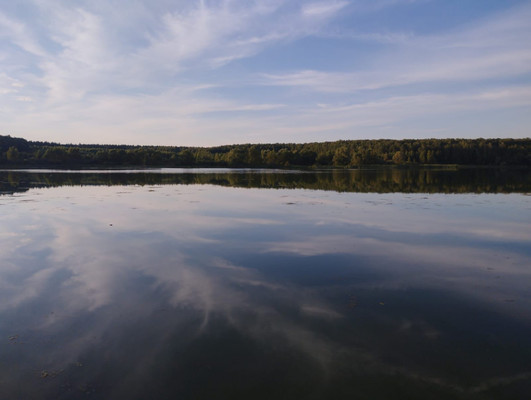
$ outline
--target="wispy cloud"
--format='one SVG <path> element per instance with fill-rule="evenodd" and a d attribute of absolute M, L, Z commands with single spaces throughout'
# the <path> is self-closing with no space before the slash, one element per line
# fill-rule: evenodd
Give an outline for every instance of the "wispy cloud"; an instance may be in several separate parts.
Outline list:
<path fill-rule="evenodd" d="M 476 109 L 462 99 L 487 93 L 498 98 L 478 101 L 488 109 L 495 109 L 494 105 L 527 104 L 524 81 L 531 73 L 531 48 L 529 44 L 531 8 L 528 4 L 512 9 L 493 12 L 487 18 L 469 21 L 451 29 L 421 33 L 373 23 L 360 26 L 355 22 L 373 18 L 393 7 L 409 7 L 413 13 L 418 4 L 429 6 L 425 1 L 385 0 L 372 2 L 348 1 L 253 1 L 233 0 L 166 3 L 136 0 L 121 8 L 117 4 L 101 0 L 44 4 L 28 0 L 25 8 L 5 7 L 0 13 L 0 38 L 5 45 L 0 47 L 0 111 L 2 132 L 37 139 L 74 142 L 109 142 L 171 144 L 218 144 L 228 142 L 271 141 L 305 141 L 307 132 L 315 132 L 312 140 L 373 135 L 355 128 L 368 125 L 359 121 L 382 121 L 379 127 L 387 129 L 384 121 L 396 122 L 419 114 L 406 106 L 420 99 L 436 104 L 462 104 L 461 110 Z M 384 115 L 350 117 L 362 110 L 380 110 Z M 441 106 L 448 114 L 456 111 L 457 107 Z M 407 135 L 405 131 L 395 130 L 393 136 Z"/>
<path fill-rule="evenodd" d="M 21 50 L 25 51 L 25 52 L 39 56 L 45 56 L 47 52 L 42 47 L 38 42 L 36 35 L 31 31 L 27 25 L 19 21 L 8 18 L 8 17 L 0 12 L 0 36 L 11 42 Z"/>
<path fill-rule="evenodd" d="M 334 14 L 345 7 L 349 4 L 347 1 L 330 1 L 328 2 L 319 2 L 307 4 L 303 6 L 302 11 L 303 15 L 307 17 L 318 17 L 329 16 Z"/>
<path fill-rule="evenodd" d="M 121 117 L 125 126 L 136 114 L 131 113 L 135 108 L 153 111 L 148 119 L 174 119 L 169 115 L 185 115 L 215 112 L 252 111 L 267 111 L 281 107 L 280 103 L 245 101 L 203 97 L 189 87 L 213 88 L 219 84 L 195 78 L 190 82 L 186 75 L 201 70 L 208 74 L 209 70 L 218 69 L 236 60 L 248 57 L 275 43 L 292 40 L 311 34 L 325 21 L 334 15 L 331 9 L 317 21 L 306 20 L 303 10 L 283 1 L 263 2 L 227 1 L 217 2 L 192 2 L 182 5 L 149 7 L 144 2 L 135 2 L 126 13 L 126 19 L 107 3 L 68 5 L 57 3 L 46 8 L 36 3 L 32 10 L 43 21 L 34 25 L 15 16 L 0 15 L 1 34 L 15 48 L 0 51 L 5 67 L 1 77 L 3 97 L 0 102 L 5 113 L 12 116 L 5 121 L 7 127 L 20 131 L 31 130 L 30 120 L 40 130 L 49 123 L 50 131 L 76 125 L 80 121 L 104 128 L 109 114 L 103 106 L 110 110 L 124 110 L 113 115 Z M 25 108 L 16 107 L 12 100 L 27 102 L 30 98 L 34 104 Z M 16 116 L 24 114 L 23 124 Z M 334 8 L 343 7 L 344 3 L 336 3 Z M 159 110 L 153 110 L 152 104 L 160 106 Z M 137 26 L 143 27 L 140 33 L 136 32 Z M 162 109 L 168 113 L 162 118 Z M 49 44 L 46 49 L 40 42 Z"/>
<path fill-rule="evenodd" d="M 475 81 L 491 79 L 505 79 L 531 73 L 531 47 L 526 39 L 531 36 L 531 26 L 527 22 L 531 17 L 531 7 L 526 6 L 505 14 L 499 18 L 484 21 L 476 25 L 457 32 L 435 36 L 412 36 L 396 34 L 388 42 L 395 42 L 397 47 L 378 55 L 368 68 L 360 69 L 354 72 L 340 72 L 309 70 L 303 70 L 280 74 L 262 74 L 262 83 L 266 85 L 299 87 L 322 92 L 351 92 L 422 83 Z M 377 34 L 350 36 L 350 38 L 386 41 L 388 36 Z"/>

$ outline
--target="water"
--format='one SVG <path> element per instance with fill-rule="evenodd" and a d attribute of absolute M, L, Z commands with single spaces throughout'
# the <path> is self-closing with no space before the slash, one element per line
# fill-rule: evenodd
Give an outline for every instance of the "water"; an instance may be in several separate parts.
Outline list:
<path fill-rule="evenodd" d="M 316 172 L 163 170 L 159 171 L 53 172 L 0 172 L 0 328 L 0 399 L 239 399 L 320 399 L 343 398 L 380 399 L 527 399 L 531 390 L 531 218 L 530 175 L 528 171 L 472 170 L 393 170 Z"/>

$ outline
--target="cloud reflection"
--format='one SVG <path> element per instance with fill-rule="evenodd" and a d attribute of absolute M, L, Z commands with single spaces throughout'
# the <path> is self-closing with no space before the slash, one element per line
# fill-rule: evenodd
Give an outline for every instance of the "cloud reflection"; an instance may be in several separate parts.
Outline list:
<path fill-rule="evenodd" d="M 455 296 L 471 295 L 479 305 L 517 297 L 518 303 L 501 302 L 497 311 L 515 317 L 526 304 L 524 279 L 530 275 L 521 265 L 529 264 L 530 253 L 501 246 L 489 250 L 475 238 L 466 246 L 454 237 L 453 221 L 443 212 L 434 209 L 421 213 L 412 225 L 404 222 L 413 215 L 405 208 L 420 196 L 386 195 L 387 206 L 372 208 L 366 201 L 382 201 L 382 195 L 370 195 L 285 191 L 287 198 L 278 198 L 284 192 L 191 186 L 163 186 L 155 188 L 129 187 L 126 194 L 121 187 L 67 188 L 29 191 L 27 197 L 40 193 L 38 205 L 11 201 L 7 206 L 1 229 L 0 278 L 2 302 L 0 308 L 5 321 L 0 328 L 6 334 L 10 323 L 20 327 L 20 335 L 33 338 L 47 335 L 58 339 L 40 347 L 41 355 L 28 362 L 33 369 L 48 364 L 57 369 L 67 368 L 97 350 L 107 354 L 112 365 L 122 359 L 151 366 L 173 346 L 187 346 L 213 336 L 222 327 L 271 350 L 275 346 L 311 359 L 324 380 L 334 378 L 332 373 L 348 359 L 352 368 L 391 375 L 397 372 L 416 380 L 426 380 L 438 371 L 422 372 L 422 364 L 412 363 L 399 368 L 384 360 L 376 345 L 385 345 L 390 329 L 408 340 L 433 342 L 449 337 L 447 332 L 423 314 L 396 315 L 391 312 L 394 303 L 377 297 L 394 296 L 397 305 L 403 292 L 412 289 L 451 289 Z M 471 227 L 468 233 L 478 228 L 485 243 L 493 243 L 516 226 L 510 219 L 489 236 L 490 229 Z M 142 377 L 140 369 L 124 372 L 117 388 Z M 466 196 L 444 198 L 450 214 Z M 286 267 L 277 264 L 279 254 L 292 263 Z M 323 254 L 338 265 L 323 265 Z M 321 278 L 320 273 L 339 277 L 334 281 Z M 438 379 L 438 384 L 453 387 L 451 381 Z M 469 221 L 477 217 L 472 207 L 468 213 Z M 380 332 L 370 333 L 372 327 L 380 327 Z M 367 269 L 379 274 L 362 275 Z"/>

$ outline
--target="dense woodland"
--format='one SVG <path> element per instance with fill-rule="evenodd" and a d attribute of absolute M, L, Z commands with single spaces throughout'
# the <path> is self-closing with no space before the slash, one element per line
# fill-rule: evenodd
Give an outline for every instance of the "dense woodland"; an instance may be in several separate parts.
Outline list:
<path fill-rule="evenodd" d="M 45 142 L 34 142 L 8 136 L 0 136 L 0 165 L 4 167 L 45 167 L 68 168 L 117 167 L 274 167 L 278 168 L 301 167 L 355 167 L 365 165 L 417 165 L 422 164 L 467 165 L 508 165 L 531 166 L 531 139 L 432 139 L 410 140 L 355 140 L 298 144 L 248 144 L 208 147 L 133 146 L 123 145 L 69 145 Z"/>

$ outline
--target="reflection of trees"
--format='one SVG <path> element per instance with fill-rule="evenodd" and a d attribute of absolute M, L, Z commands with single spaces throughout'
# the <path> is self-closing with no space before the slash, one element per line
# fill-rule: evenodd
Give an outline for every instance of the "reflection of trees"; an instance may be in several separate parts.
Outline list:
<path fill-rule="evenodd" d="M 531 192 L 531 174 L 529 170 L 511 169 L 481 169 L 477 168 L 452 170 L 408 169 L 389 169 L 371 170 L 337 170 L 310 172 L 287 172 L 277 173 L 273 172 L 247 171 L 202 173 L 166 174 L 137 172 L 129 173 L 54 173 L 0 172 L 0 194 L 18 192 L 37 187 L 100 185 L 110 185 L 205 184 L 249 188 L 275 188 L 326 190 L 345 192 L 368 192 L 443 193 L 496 193 Z"/>

